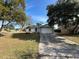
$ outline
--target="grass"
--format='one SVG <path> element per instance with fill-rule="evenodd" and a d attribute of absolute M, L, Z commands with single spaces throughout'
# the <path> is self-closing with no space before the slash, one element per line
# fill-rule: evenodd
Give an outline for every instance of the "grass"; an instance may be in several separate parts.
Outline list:
<path fill-rule="evenodd" d="M 4 36 L 0 37 L 0 59 L 36 59 L 38 51 L 38 46 L 39 38 L 38 34 L 33 33 L 33 34 L 17 33 L 9 34 L 8 33 Z"/>
<path fill-rule="evenodd" d="M 70 40 L 79 44 L 79 36 L 64 36 L 65 38 Z"/>
<path fill-rule="evenodd" d="M 61 34 L 63 35 L 59 35 L 64 37 L 69 40 L 70 40 L 79 44 L 79 35 L 67 35 L 63 34 L 65 35 Z"/>

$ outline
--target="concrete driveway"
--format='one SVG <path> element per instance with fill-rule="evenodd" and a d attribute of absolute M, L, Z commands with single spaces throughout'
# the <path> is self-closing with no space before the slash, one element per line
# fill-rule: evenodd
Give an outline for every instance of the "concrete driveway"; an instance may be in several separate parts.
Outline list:
<path fill-rule="evenodd" d="M 65 39 L 57 36 L 54 34 L 48 33 L 50 34 L 40 34 L 40 38 L 39 49 L 40 59 L 79 59 L 79 45 L 78 45 L 71 41 Z"/>

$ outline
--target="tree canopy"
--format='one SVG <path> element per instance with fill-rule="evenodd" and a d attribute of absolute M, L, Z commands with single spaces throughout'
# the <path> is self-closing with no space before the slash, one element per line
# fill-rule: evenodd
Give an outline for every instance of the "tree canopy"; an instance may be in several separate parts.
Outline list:
<path fill-rule="evenodd" d="M 0 0 L 0 20 L 4 22 L 2 22 L 2 26 L 3 28 L 3 24 L 6 19 L 9 23 L 10 22 L 15 21 L 23 25 L 23 23 L 24 23 L 26 19 L 26 15 L 24 11 L 25 9 L 25 0 Z M 2 29 L 2 28 L 1 27 L 1 29 Z"/>
<path fill-rule="evenodd" d="M 70 2 L 66 2 L 64 3 L 56 3 L 58 4 L 54 5 L 53 4 L 48 6 L 47 8 L 48 12 L 47 16 L 49 17 L 48 22 L 49 25 L 52 26 L 56 23 L 59 24 L 59 27 L 60 25 L 65 27 L 65 29 L 69 29 L 71 31 L 69 32 L 74 32 L 77 27 L 78 27 L 79 23 L 79 6 L 77 2 L 72 3 Z M 76 31 L 77 31 L 77 30 L 76 29 Z"/>

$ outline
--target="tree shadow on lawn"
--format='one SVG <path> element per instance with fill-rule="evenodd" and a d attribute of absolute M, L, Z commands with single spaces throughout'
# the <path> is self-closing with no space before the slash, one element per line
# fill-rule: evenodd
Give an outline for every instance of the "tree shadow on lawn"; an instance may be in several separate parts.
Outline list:
<path fill-rule="evenodd" d="M 79 58 L 79 45 L 76 45 L 76 44 L 67 43 L 64 41 L 66 39 L 58 37 L 55 35 L 55 36 L 53 36 L 49 34 L 48 36 L 47 34 L 42 35 L 42 38 L 45 38 L 46 39 L 47 38 L 48 41 L 45 42 L 45 40 L 41 42 L 42 43 L 46 45 L 47 45 L 47 47 L 45 47 L 44 51 L 47 54 L 48 53 L 48 54 L 53 54 L 53 53 L 56 53 L 56 56 L 60 56 L 61 57 L 61 59 L 65 59 L 65 58 L 63 58 L 63 56 L 67 56 L 67 57 L 70 57 L 75 59 L 75 58 Z M 51 46 L 48 46 L 50 42 L 51 43 Z M 46 35 L 46 36 L 45 35 Z M 47 44 L 48 43 L 48 44 Z"/>
<path fill-rule="evenodd" d="M 53 37 L 49 39 L 49 42 L 54 44 L 58 44 L 58 46 L 62 47 L 59 49 L 64 51 L 62 52 L 69 52 L 70 53 L 71 52 L 72 54 L 75 50 L 77 54 L 78 53 L 79 55 L 79 45 L 75 44 L 67 43 L 63 40 L 67 40 L 64 38 L 59 37 L 55 36 L 51 36 Z M 68 50 L 70 51 L 67 51 Z M 72 49 L 72 52 L 71 51 Z"/>
<path fill-rule="evenodd" d="M 47 34 L 43 34 L 43 36 L 41 33 L 41 39 L 42 39 L 41 43 L 43 43 L 47 45 L 48 41 L 51 43 L 55 43 L 53 44 L 57 43 L 55 44 L 60 43 L 64 42 L 65 39 L 57 37 L 56 35 Z"/>
<path fill-rule="evenodd" d="M 73 59 L 78 58 L 79 59 L 79 45 L 73 44 L 63 43 L 65 44 L 61 46 L 63 47 L 56 49 L 58 48 L 51 48 L 51 47 L 49 48 L 53 50 L 52 51 L 54 50 L 58 56 L 59 56 L 64 59 L 63 57 L 67 58 L 65 57 L 71 58 L 75 58 Z"/>
<path fill-rule="evenodd" d="M 34 41 L 39 42 L 39 34 L 35 33 L 14 33 L 12 36 L 12 38 L 17 38 L 21 40 L 36 40 Z"/>

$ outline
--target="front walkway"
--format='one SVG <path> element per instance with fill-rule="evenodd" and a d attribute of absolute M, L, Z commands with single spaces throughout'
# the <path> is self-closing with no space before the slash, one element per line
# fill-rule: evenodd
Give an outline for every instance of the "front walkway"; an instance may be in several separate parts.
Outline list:
<path fill-rule="evenodd" d="M 79 59 L 79 45 L 77 45 L 70 41 L 70 43 L 67 41 L 69 40 L 65 41 L 65 39 L 57 37 L 56 35 L 52 34 L 40 34 L 40 40 L 39 49 L 40 59 Z M 67 42 L 68 42 L 68 43 L 67 44 Z"/>

